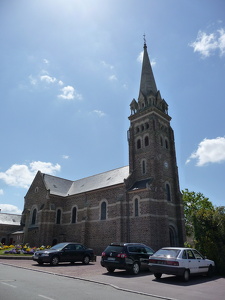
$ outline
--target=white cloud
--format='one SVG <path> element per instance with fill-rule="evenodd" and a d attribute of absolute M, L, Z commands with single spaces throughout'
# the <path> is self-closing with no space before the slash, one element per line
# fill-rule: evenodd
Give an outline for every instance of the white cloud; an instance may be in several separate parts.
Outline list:
<path fill-rule="evenodd" d="M 5 213 L 16 214 L 22 214 L 22 211 L 17 207 L 13 205 L 9 204 L 0 204 L 0 207 L 1 213 Z"/>
<path fill-rule="evenodd" d="M 140 64 L 141 62 L 142 64 L 143 60 L 144 51 L 141 51 L 137 58 L 137 60 Z M 152 67 L 154 67 L 156 64 L 155 58 L 154 60 L 153 58 L 150 62 Z"/>
<path fill-rule="evenodd" d="M 141 51 L 138 56 L 137 59 L 138 62 L 142 63 L 143 59 L 143 57 L 144 51 Z"/>
<path fill-rule="evenodd" d="M 114 69 L 114 66 L 109 64 L 104 61 L 101 61 L 101 63 L 103 66 L 104 67 L 111 70 Z"/>
<path fill-rule="evenodd" d="M 221 55 L 224 55 L 225 53 L 225 30 L 223 29 L 222 29 L 218 30 L 218 31 L 220 35 L 218 42 L 219 42 L 219 47 Z"/>
<path fill-rule="evenodd" d="M 43 62 L 48 65 L 49 64 L 49 60 L 45 59 L 43 59 Z"/>
<path fill-rule="evenodd" d="M 3 195 L 4 193 L 3 189 L 0 189 L 0 195 Z"/>
<path fill-rule="evenodd" d="M 194 151 L 188 159 L 187 159 L 186 163 L 188 163 L 193 159 L 197 159 L 197 166 L 201 166 L 205 165 L 209 163 L 221 163 L 225 161 L 225 137 L 218 137 L 214 139 L 205 139 L 199 143 L 198 148 L 195 152 Z"/>
<path fill-rule="evenodd" d="M 106 114 L 103 112 L 99 110 L 94 110 L 93 113 L 98 115 L 100 117 L 104 117 Z"/>
<path fill-rule="evenodd" d="M 64 85 L 63 81 L 59 80 L 58 83 L 60 86 Z"/>
<path fill-rule="evenodd" d="M 44 75 L 40 76 L 41 81 L 44 81 L 48 83 L 54 83 L 58 80 L 54 77 L 52 77 L 48 75 Z"/>
<path fill-rule="evenodd" d="M 33 84 L 35 86 L 37 83 L 37 79 L 35 78 L 31 75 L 29 76 L 29 80 L 32 86 Z"/>
<path fill-rule="evenodd" d="M 62 155 L 62 158 L 65 159 L 69 159 L 69 156 L 67 155 Z"/>
<path fill-rule="evenodd" d="M 59 164 L 55 164 L 55 165 L 49 162 L 34 161 L 28 165 L 21 165 L 15 164 L 11 166 L 8 170 L 4 172 L 0 172 L 0 179 L 4 181 L 8 185 L 17 187 L 28 188 L 29 186 L 32 182 L 38 170 L 42 171 L 41 172 L 53 175 L 57 172 L 60 171 L 61 167 Z"/>
<path fill-rule="evenodd" d="M 199 31 L 196 39 L 197 40 L 192 43 L 188 45 L 194 48 L 194 52 L 199 52 L 203 58 L 205 58 L 215 54 L 215 51 L 218 50 L 221 56 L 225 54 L 225 30 L 222 28 L 212 33 L 208 34 L 206 32 L 200 31 Z"/>
<path fill-rule="evenodd" d="M 112 81 L 117 81 L 118 80 L 116 76 L 117 75 L 111 75 L 110 77 L 109 75 L 109 80 Z"/>
<path fill-rule="evenodd" d="M 75 87 L 69 86 L 65 86 L 67 87 L 63 87 L 61 90 L 62 93 L 59 95 L 58 96 L 58 97 L 63 99 L 70 100 L 76 99 L 80 100 L 82 99 L 82 95 L 77 93 L 74 88 Z"/>

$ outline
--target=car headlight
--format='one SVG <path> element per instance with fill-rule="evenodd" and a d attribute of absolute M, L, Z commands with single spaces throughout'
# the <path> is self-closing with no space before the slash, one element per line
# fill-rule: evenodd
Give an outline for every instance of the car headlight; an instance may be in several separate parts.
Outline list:
<path fill-rule="evenodd" d="M 40 256 L 49 256 L 49 253 L 44 253 Z"/>

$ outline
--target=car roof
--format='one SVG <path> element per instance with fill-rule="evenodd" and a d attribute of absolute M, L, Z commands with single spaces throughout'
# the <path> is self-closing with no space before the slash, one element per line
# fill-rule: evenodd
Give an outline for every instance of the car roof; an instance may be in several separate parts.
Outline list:
<path fill-rule="evenodd" d="M 141 243 L 118 243 L 114 242 L 109 245 L 111 246 L 125 246 L 136 245 L 147 246 L 145 244 Z"/>
<path fill-rule="evenodd" d="M 164 247 L 160 249 L 158 250 L 195 250 L 193 248 L 185 247 Z"/>

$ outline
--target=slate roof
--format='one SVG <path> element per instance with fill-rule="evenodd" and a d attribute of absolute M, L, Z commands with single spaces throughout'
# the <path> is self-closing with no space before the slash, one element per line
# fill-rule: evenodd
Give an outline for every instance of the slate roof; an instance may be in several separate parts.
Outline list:
<path fill-rule="evenodd" d="M 103 188 L 110 187 L 114 185 L 122 184 L 129 175 L 129 165 L 124 167 L 118 168 L 113 170 L 102 173 L 81 179 L 76 181 L 72 181 L 57 177 L 51 175 L 43 174 L 43 178 L 47 189 L 49 189 L 51 194 L 62 196 L 74 195 L 86 192 Z"/>
<path fill-rule="evenodd" d="M 0 213 L 0 224 L 9 225 L 20 225 L 21 215 L 12 214 L 4 213 Z"/>

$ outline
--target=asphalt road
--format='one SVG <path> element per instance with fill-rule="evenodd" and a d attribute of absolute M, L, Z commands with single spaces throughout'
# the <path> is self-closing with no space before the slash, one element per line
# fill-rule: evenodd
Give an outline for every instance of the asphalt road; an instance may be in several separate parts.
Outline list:
<path fill-rule="evenodd" d="M 74 290 L 78 283 L 87 286 L 91 285 L 91 290 L 101 293 L 107 288 L 107 300 L 110 300 L 109 296 L 109 290 L 117 292 L 113 298 L 118 297 L 124 293 L 129 296 L 129 300 L 134 295 L 135 299 L 139 299 L 138 297 L 143 296 L 140 299 L 158 299 L 188 300 L 192 299 L 197 300 L 225 300 L 225 278 L 221 278 L 216 276 L 210 279 L 204 276 L 192 277 L 189 282 L 183 282 L 174 276 L 163 275 L 161 279 L 157 281 L 151 273 L 147 272 L 143 272 L 136 276 L 130 275 L 123 271 L 116 271 L 112 274 L 107 273 L 105 269 L 100 266 L 100 258 L 98 257 L 96 262 L 86 266 L 79 263 L 73 265 L 64 263 L 54 267 L 47 264 L 40 266 L 31 260 L 8 260 L 0 259 L 0 300 L 10 300 L 16 297 L 3 299 L 1 296 L 2 290 L 9 284 L 14 285 L 13 271 L 6 279 L 5 272 L 5 268 L 13 267 L 14 272 L 20 274 L 20 278 L 23 278 L 26 271 L 32 271 L 31 274 L 36 277 L 35 281 L 40 277 L 40 282 L 37 287 L 34 286 L 30 289 L 34 292 L 39 287 L 43 288 L 41 278 L 51 275 L 51 278 L 57 278 L 51 288 L 51 293 L 56 285 L 59 290 L 59 296 L 62 291 L 60 289 L 60 282 L 72 282 L 72 286 L 68 296 Z M 88 298 L 90 294 L 86 294 L 85 298 L 74 298 L 72 299 L 102 299 L 104 295 L 96 294 L 96 298 L 91 293 L 92 298 Z M 35 294 L 50 297 L 44 299 L 70 299 L 63 296 L 63 298 L 51 298 L 48 294 L 44 295 L 40 291 Z M 24 287 L 28 287 L 32 283 L 27 284 L 24 280 Z M 44 286 L 48 285 L 48 281 L 43 281 Z M 23 296 L 23 300 L 30 299 Z M 12 287 L 15 296 L 15 288 Z M 78 287 L 79 291 L 84 289 Z M 26 281 L 29 282 L 29 275 Z M 35 300 L 34 296 L 31 297 Z"/>
<path fill-rule="evenodd" d="M 23 270 L 10 266 L 3 265 L 1 268 L 0 293 L 0 300 L 10 300 L 14 299 L 19 300 L 25 300 L 29 299 L 38 300 L 59 300 L 63 299 L 68 300 L 97 300 L 102 299 L 113 300 L 117 299 L 124 300 L 153 300 L 155 298 L 139 294 L 116 289 L 108 285 L 103 285 L 91 282 L 44 273 L 35 272 L 27 269 Z M 4 279 L 1 278 L 4 273 Z"/>

